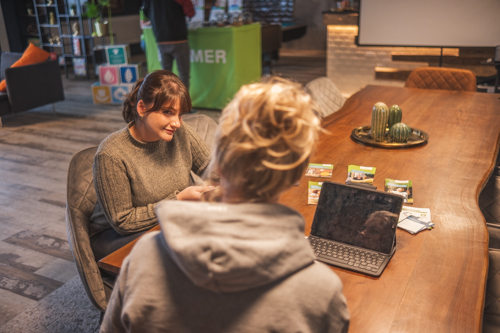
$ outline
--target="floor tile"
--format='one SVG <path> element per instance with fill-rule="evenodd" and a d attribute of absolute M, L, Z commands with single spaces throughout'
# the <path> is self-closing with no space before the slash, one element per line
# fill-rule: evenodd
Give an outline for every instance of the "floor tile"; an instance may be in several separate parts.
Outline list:
<path fill-rule="evenodd" d="M 31 231 L 23 231 L 8 238 L 3 241 L 37 251 L 51 255 L 57 257 L 71 261 L 73 260 L 72 254 L 70 250 L 69 244 L 66 240 L 45 235 L 38 234 Z"/>
<path fill-rule="evenodd" d="M 53 261 L 35 272 L 37 274 L 60 282 L 65 283 L 73 278 L 78 275 L 77 269 L 75 263 L 62 259 L 57 258 Z"/>
<path fill-rule="evenodd" d="M 29 298 L 18 295 L 9 291 L 0 289 L 0 299 L 2 300 L 0 303 L 0 325 L 5 323 L 23 311 L 27 308 L 37 303 L 36 301 Z"/>
<path fill-rule="evenodd" d="M 5 242 L 0 242 L 0 263 L 29 272 L 34 272 L 56 260 L 58 258 L 53 256 L 17 245 Z"/>
<path fill-rule="evenodd" d="M 0 288 L 37 301 L 43 298 L 59 287 L 63 285 L 63 283 L 38 275 L 15 268 L 4 264 L 0 264 Z"/>

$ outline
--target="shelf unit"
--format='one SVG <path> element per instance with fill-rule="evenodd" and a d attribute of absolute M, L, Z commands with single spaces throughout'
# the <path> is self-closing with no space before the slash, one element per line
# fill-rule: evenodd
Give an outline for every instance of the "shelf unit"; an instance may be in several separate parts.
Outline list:
<path fill-rule="evenodd" d="M 243 0 L 243 10 L 251 12 L 253 16 L 253 20 L 265 24 L 291 24 L 294 20 L 293 16 L 294 8 L 294 0 L 268 0 L 264 1 L 258 0 Z"/>
<path fill-rule="evenodd" d="M 82 18 L 82 2 L 79 0 L 33 0 L 34 8 L 34 13 L 36 20 L 40 42 L 40 46 L 51 52 L 55 52 L 62 61 L 65 71 L 66 77 L 69 77 L 68 67 L 71 63 L 74 67 L 77 58 L 84 59 L 85 65 L 86 78 L 90 80 L 90 73 L 89 69 L 93 66 L 95 76 L 97 72 L 97 67 L 94 49 L 94 38 L 92 35 L 92 19 Z M 70 11 L 71 5 L 76 5 L 76 13 L 71 13 Z M 78 31 L 77 35 L 74 31 L 75 26 Z M 79 44 L 79 48 L 73 47 L 77 43 Z"/>

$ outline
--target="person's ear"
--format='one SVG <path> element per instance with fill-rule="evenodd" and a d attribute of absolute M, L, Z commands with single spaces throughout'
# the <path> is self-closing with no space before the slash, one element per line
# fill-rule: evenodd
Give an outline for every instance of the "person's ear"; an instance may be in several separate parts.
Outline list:
<path fill-rule="evenodd" d="M 145 103 L 141 100 L 139 100 L 137 104 L 137 110 L 139 117 L 143 118 L 147 110 L 146 109 Z"/>

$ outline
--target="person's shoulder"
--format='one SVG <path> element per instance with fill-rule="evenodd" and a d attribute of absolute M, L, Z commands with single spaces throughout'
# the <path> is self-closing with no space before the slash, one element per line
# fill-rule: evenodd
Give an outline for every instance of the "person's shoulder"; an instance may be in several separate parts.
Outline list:
<path fill-rule="evenodd" d="M 104 155 L 108 155 L 113 156 L 115 151 L 126 142 L 128 141 L 127 139 L 128 131 L 126 127 L 122 129 L 108 135 L 99 145 L 96 154 L 100 156 Z"/>
<path fill-rule="evenodd" d="M 304 286 L 308 293 L 312 295 L 324 296 L 337 294 L 342 291 L 342 283 L 339 277 L 328 267 L 324 264 L 315 261 L 310 265 L 297 272 L 293 277 L 299 281 L 300 285 Z"/>
<path fill-rule="evenodd" d="M 108 147 L 121 143 L 126 138 L 128 129 L 126 127 L 112 133 L 105 138 L 105 139 L 101 141 L 98 148 L 98 152 L 108 149 L 110 148 Z"/>
<path fill-rule="evenodd" d="M 157 246 L 158 237 L 161 237 L 160 231 L 150 231 L 143 234 L 137 241 L 130 253 L 131 257 L 144 258 L 144 256 L 151 252 L 151 250 Z"/>
<path fill-rule="evenodd" d="M 194 133 L 196 133 L 192 126 L 190 125 L 185 121 L 184 121 L 179 129 L 180 130 L 184 131 L 182 132 L 184 133 L 192 135 Z"/>
<path fill-rule="evenodd" d="M 177 129 L 175 135 L 177 136 L 177 140 L 181 142 L 191 142 L 196 141 L 195 138 L 199 138 L 199 136 L 195 130 L 190 125 L 183 121 L 182 126 L 181 126 Z"/>

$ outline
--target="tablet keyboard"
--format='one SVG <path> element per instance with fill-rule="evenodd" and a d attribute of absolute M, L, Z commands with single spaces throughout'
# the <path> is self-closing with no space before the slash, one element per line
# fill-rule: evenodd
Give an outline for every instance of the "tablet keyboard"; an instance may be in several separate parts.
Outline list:
<path fill-rule="evenodd" d="M 379 276 L 390 258 L 390 256 L 362 249 L 357 247 L 353 247 L 313 236 L 309 236 L 308 238 L 318 259 L 318 260 L 337 266 L 370 275 Z"/>

